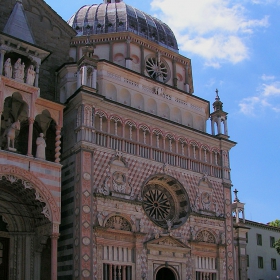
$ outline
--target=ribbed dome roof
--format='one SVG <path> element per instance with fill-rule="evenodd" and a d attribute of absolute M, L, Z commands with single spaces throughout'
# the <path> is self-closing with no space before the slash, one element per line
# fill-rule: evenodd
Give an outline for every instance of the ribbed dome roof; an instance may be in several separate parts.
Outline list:
<path fill-rule="evenodd" d="M 78 34 L 77 36 L 85 35 L 111 33 L 129 31 L 155 42 L 174 51 L 178 51 L 178 47 L 176 39 L 171 29 L 165 23 L 143 12 L 128 5 L 123 2 L 117 3 L 109 3 L 86 5 L 82 7 L 72 16 L 68 22 L 69 25 L 76 30 Z"/>

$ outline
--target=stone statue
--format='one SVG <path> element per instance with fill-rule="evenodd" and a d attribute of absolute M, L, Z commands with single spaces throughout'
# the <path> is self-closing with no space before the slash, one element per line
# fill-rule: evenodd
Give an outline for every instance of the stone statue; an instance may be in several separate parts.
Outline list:
<path fill-rule="evenodd" d="M 34 70 L 34 66 L 32 65 L 30 65 L 27 71 L 26 83 L 29 85 L 33 86 L 34 84 L 34 82 L 36 74 Z"/>
<path fill-rule="evenodd" d="M 166 219 L 167 228 L 168 232 L 170 232 L 173 225 L 173 223 L 169 218 L 167 221 Z"/>
<path fill-rule="evenodd" d="M 11 60 L 12 59 L 8 58 L 5 63 L 4 66 L 4 75 L 8 78 L 12 78 L 12 69 Z"/>
<path fill-rule="evenodd" d="M 37 149 L 36 152 L 36 158 L 45 159 L 45 153 L 46 143 L 44 139 L 44 134 L 42 133 L 40 133 L 38 138 L 36 140 Z"/>
<path fill-rule="evenodd" d="M 20 130 L 20 122 L 18 119 L 18 121 L 13 123 L 8 126 L 3 135 L 5 137 L 6 135 L 7 139 L 7 145 L 8 149 L 11 149 L 16 151 L 15 147 L 14 149 L 14 145 L 16 134 L 16 130 Z M 10 120 L 9 121 L 10 123 Z"/>
<path fill-rule="evenodd" d="M 223 233 L 222 232 L 220 236 L 221 242 L 221 244 L 225 244 L 225 234 Z"/>
<path fill-rule="evenodd" d="M 21 71 L 21 67 L 22 69 L 21 64 L 21 59 L 19 58 L 14 65 L 13 77 L 16 79 L 20 79 L 21 75 L 20 73 Z"/>
<path fill-rule="evenodd" d="M 20 80 L 23 81 L 24 77 L 24 73 L 25 65 L 23 62 L 20 67 Z"/>

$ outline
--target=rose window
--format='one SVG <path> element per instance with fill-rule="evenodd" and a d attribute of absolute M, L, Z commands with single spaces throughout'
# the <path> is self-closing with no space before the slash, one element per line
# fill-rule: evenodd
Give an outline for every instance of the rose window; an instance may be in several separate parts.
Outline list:
<path fill-rule="evenodd" d="M 170 218 L 170 214 L 174 211 L 172 208 L 173 201 L 172 197 L 168 192 L 163 190 L 160 185 L 151 185 L 147 191 L 144 196 L 144 208 L 147 214 L 154 220 L 158 222 L 164 221 Z"/>
<path fill-rule="evenodd" d="M 187 219 L 190 210 L 188 197 L 182 185 L 172 177 L 164 175 L 160 177 L 154 177 L 144 186 L 143 191 L 143 207 L 146 214 L 154 223 L 161 227 L 165 228 L 169 228 L 171 223 L 171 228 L 176 228 L 183 224 Z"/>
<path fill-rule="evenodd" d="M 161 59 L 158 57 L 152 56 L 148 56 L 148 57 L 146 60 L 146 70 L 149 76 L 154 79 L 162 82 L 166 82 L 169 80 L 170 76 L 170 72 L 168 64 L 162 59 Z"/>

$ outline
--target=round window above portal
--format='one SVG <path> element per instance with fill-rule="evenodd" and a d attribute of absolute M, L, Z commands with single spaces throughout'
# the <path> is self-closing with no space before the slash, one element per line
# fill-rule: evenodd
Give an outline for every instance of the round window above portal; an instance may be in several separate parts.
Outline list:
<path fill-rule="evenodd" d="M 183 186 L 175 179 L 167 175 L 156 175 L 147 181 L 144 186 L 142 190 L 143 200 L 143 208 L 146 214 L 154 223 L 163 228 L 169 228 L 174 229 L 179 227 L 185 223 L 190 213 L 190 205 L 188 196 Z"/>

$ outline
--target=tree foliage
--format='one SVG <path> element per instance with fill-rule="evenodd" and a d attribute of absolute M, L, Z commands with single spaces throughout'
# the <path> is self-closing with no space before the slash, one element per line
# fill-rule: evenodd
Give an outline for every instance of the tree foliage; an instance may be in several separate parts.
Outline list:
<path fill-rule="evenodd" d="M 275 220 L 268 223 L 270 226 L 279 227 L 280 227 L 280 220 L 278 219 Z"/>
<path fill-rule="evenodd" d="M 276 242 L 275 240 L 274 247 L 279 255 L 280 253 L 280 240 L 279 238 Z"/>
<path fill-rule="evenodd" d="M 275 220 L 268 223 L 270 226 L 279 227 L 280 227 L 280 220 L 278 219 Z M 280 253 L 280 239 L 276 240 L 278 241 L 275 241 L 274 245 L 273 245 L 279 255 Z"/>

